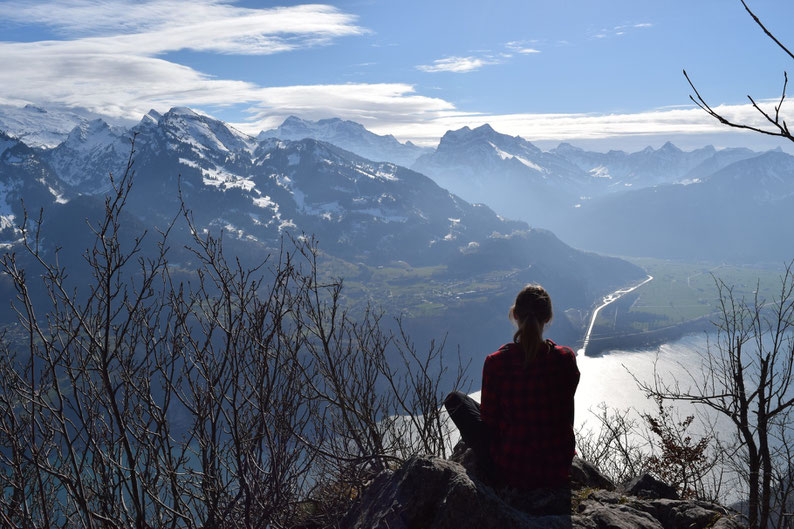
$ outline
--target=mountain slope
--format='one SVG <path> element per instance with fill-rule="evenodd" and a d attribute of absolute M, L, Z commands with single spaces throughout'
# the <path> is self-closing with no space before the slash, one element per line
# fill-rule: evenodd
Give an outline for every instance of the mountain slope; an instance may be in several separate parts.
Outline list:
<path fill-rule="evenodd" d="M 350 121 L 336 118 L 313 121 L 303 120 L 295 116 L 289 116 L 278 128 L 260 132 L 258 139 L 275 138 L 286 140 L 300 140 L 306 138 L 310 138 L 330 143 L 368 159 L 375 161 L 385 161 L 408 167 L 420 156 L 429 150 L 417 146 L 410 142 L 402 143 L 390 135 L 385 136 L 372 133 L 360 124 Z"/>
<path fill-rule="evenodd" d="M 466 127 L 455 131 L 448 131 L 442 138 L 436 151 L 419 158 L 412 168 L 431 176 L 436 182 L 469 201 L 486 203 L 502 215 L 523 220 L 537 226 L 550 227 L 554 225 L 554 218 L 562 209 L 573 206 L 578 200 L 579 194 L 590 185 L 591 177 L 568 161 L 554 154 L 544 152 L 520 137 L 513 137 L 496 132 L 488 124 L 474 129 Z"/>
<path fill-rule="evenodd" d="M 688 185 L 681 184 L 658 186 L 595 199 L 569 215 L 567 226 L 561 226 L 560 233 L 575 245 L 597 251 L 623 255 L 635 255 L 694 260 L 729 260 L 735 262 L 750 262 L 788 260 L 794 255 L 790 240 L 794 240 L 794 158 L 781 152 L 769 152 L 728 165 L 710 176 Z"/>

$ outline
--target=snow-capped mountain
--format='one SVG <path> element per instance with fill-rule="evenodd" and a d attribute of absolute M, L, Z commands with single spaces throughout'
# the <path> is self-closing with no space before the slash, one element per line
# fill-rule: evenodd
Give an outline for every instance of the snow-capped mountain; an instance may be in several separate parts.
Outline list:
<path fill-rule="evenodd" d="M 470 201 L 486 203 L 502 215 L 524 220 L 538 226 L 549 226 L 548 217 L 563 208 L 571 207 L 589 186 L 591 179 L 588 174 L 563 158 L 552 153 L 544 152 L 524 139 L 499 133 L 487 124 L 473 129 L 467 127 L 454 131 L 448 131 L 442 138 L 436 151 L 419 158 L 412 168 L 429 175 L 440 184 Z"/>
<path fill-rule="evenodd" d="M 621 192 L 630 188 L 634 189 L 679 182 L 690 182 L 707 176 L 731 163 L 758 154 L 748 149 L 726 149 L 718 151 L 711 145 L 691 151 L 683 151 L 668 141 L 658 149 L 648 147 L 640 151 L 631 153 L 615 150 L 604 153 L 587 151 L 564 142 L 549 152 L 559 155 L 594 177 L 601 179 L 603 185 L 592 190 L 592 194 L 596 196 L 612 192 Z"/>
<path fill-rule="evenodd" d="M 781 152 L 769 151 L 728 165 L 710 175 L 687 183 L 662 185 L 604 196 L 590 201 L 571 213 L 558 227 L 559 233 L 578 247 L 621 255 L 636 255 L 693 260 L 728 260 L 734 262 L 754 262 L 790 260 L 792 256 L 791 242 L 794 238 L 794 157 Z"/>
<path fill-rule="evenodd" d="M 87 115 L 72 111 L 48 109 L 29 104 L 23 107 L 19 107 L 11 105 L 0 105 L 0 130 L 11 136 L 21 139 L 29 146 L 38 147 L 53 147 L 64 141 L 73 128 L 82 124 L 90 119 Z"/>
<path fill-rule="evenodd" d="M 124 169 L 126 160 L 130 151 L 130 132 L 120 127 L 112 127 L 100 119 L 83 122 L 72 129 L 65 140 L 55 148 L 45 152 L 42 157 L 49 163 L 60 179 L 77 191 L 92 194 L 106 192 L 109 188 L 109 172 L 117 174 Z"/>
<path fill-rule="evenodd" d="M 357 122 L 334 118 L 315 121 L 304 120 L 294 116 L 290 116 L 277 128 L 260 132 L 258 139 L 275 138 L 286 140 L 300 140 L 306 138 L 311 138 L 330 143 L 370 160 L 390 162 L 407 167 L 414 163 L 419 156 L 430 151 L 430 149 L 420 147 L 410 142 L 402 143 L 391 135 L 376 135 Z"/>
<path fill-rule="evenodd" d="M 22 220 L 24 215 L 23 206 L 34 217 L 41 208 L 46 208 L 65 201 L 64 195 L 67 187 L 51 170 L 34 149 L 17 139 L 0 132 L 0 245 L 7 244 L 18 238 L 17 226 Z"/>
<path fill-rule="evenodd" d="M 491 260 L 489 247 L 532 263 L 536 270 L 548 270 L 548 281 L 570 286 L 572 278 L 560 278 L 544 249 L 552 243 L 580 255 L 550 234 L 531 229 L 522 222 L 504 220 L 485 205 L 473 205 L 442 188 L 427 176 L 394 164 L 368 160 L 332 144 L 308 138 L 296 141 L 271 138 L 254 139 L 217 120 L 184 108 L 175 108 L 162 115 L 152 110 L 130 131 L 121 131 L 100 120 L 80 124 L 54 149 L 34 150 L 9 137 L 3 137 L 3 164 L 0 169 L 4 183 L 2 199 L 9 205 L 20 196 L 19 182 L 32 185 L 59 220 L 57 228 L 81 225 L 84 220 L 101 212 L 101 198 L 108 187 L 110 171 L 119 176 L 129 154 L 128 137 L 135 136 L 135 181 L 126 211 L 149 227 L 165 226 L 179 210 L 181 199 L 192 212 L 198 229 L 219 232 L 250 255 L 263 255 L 287 232 L 315 234 L 325 252 L 352 261 L 374 264 L 403 260 L 410 263 L 452 266 L 450 273 L 463 274 L 470 266 L 482 271 L 501 266 L 512 267 L 516 264 Z M 642 274 L 638 269 L 618 260 L 581 254 L 574 267 L 580 279 L 576 303 L 589 303 L 591 293 Z M 595 276 L 584 269 L 600 270 Z"/>
<path fill-rule="evenodd" d="M 267 138 L 257 141 L 217 121 L 183 109 L 173 109 L 162 116 L 150 113 L 136 128 L 136 197 L 132 202 L 143 216 L 153 217 L 175 207 L 178 179 L 181 175 L 183 195 L 202 226 L 222 228 L 237 239 L 270 244 L 285 230 L 296 229 L 317 235 L 326 249 L 340 255 L 369 261 L 399 259 L 429 262 L 496 233 L 507 234 L 527 227 L 519 223 L 500 220 L 488 207 L 471 205 L 441 188 L 425 176 L 393 164 L 367 160 L 331 144 L 308 138 L 296 141 Z"/>

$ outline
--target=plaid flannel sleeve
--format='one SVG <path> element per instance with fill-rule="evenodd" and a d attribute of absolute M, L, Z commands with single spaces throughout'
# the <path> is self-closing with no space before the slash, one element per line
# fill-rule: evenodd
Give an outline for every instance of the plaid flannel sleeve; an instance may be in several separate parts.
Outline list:
<path fill-rule="evenodd" d="M 498 389 L 495 387 L 499 380 L 494 376 L 493 369 L 493 360 L 490 356 L 484 361 L 481 394 L 481 404 L 480 408 L 481 416 L 481 420 L 487 425 L 492 428 L 496 426 L 498 419 L 498 411 L 499 407 L 498 398 Z"/>

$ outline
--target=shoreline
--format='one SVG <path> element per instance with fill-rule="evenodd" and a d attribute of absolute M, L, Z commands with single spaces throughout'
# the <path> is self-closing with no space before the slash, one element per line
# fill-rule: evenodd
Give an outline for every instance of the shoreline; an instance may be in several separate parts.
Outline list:
<path fill-rule="evenodd" d="M 598 357 L 611 350 L 641 350 L 659 346 L 665 343 L 676 340 L 688 334 L 707 331 L 714 328 L 710 315 L 650 331 L 626 334 L 626 333 L 598 337 L 591 336 L 585 356 L 590 357 Z"/>

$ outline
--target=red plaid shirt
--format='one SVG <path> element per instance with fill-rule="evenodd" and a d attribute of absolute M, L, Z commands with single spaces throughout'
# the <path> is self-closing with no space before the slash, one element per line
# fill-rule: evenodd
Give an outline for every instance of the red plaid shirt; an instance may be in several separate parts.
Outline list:
<path fill-rule="evenodd" d="M 509 343 L 487 357 L 484 364 L 481 399 L 481 418 L 489 430 L 491 455 L 498 475 L 505 485 L 523 489 L 563 485 L 567 482 L 575 445 L 573 428 L 574 410 L 574 394 L 580 377 L 574 353 L 570 348 L 557 346 L 547 339 L 551 347 L 548 353 L 541 353 L 524 369 L 524 352 L 517 343 Z"/>

